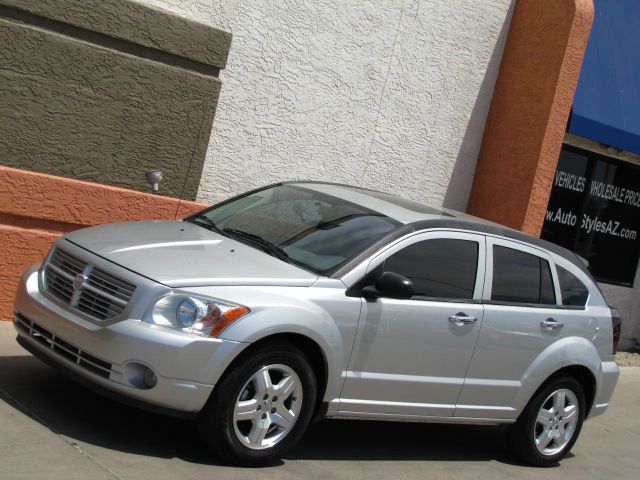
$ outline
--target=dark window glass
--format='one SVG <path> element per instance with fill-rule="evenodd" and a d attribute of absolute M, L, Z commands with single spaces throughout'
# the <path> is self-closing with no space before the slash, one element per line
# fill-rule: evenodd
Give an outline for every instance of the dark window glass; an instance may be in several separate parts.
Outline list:
<path fill-rule="evenodd" d="M 588 290 L 583 283 L 567 270 L 557 265 L 557 270 L 560 286 L 562 298 L 562 304 L 572 306 L 585 306 L 589 295 Z"/>
<path fill-rule="evenodd" d="M 549 263 L 545 259 L 540 259 L 541 269 L 541 304 L 556 304 L 556 300 L 552 277 Z"/>
<path fill-rule="evenodd" d="M 251 193 L 231 200 L 190 217 L 189 221 L 207 228 L 213 228 L 241 241 L 252 242 L 247 234 L 257 237 L 282 249 L 288 256 L 287 261 L 321 274 L 329 274 L 388 234 L 401 227 L 399 222 L 382 214 L 339 198 L 311 190 L 290 185 L 280 185 Z M 236 232 L 245 233 L 244 238 Z"/>
<path fill-rule="evenodd" d="M 407 247 L 388 258 L 384 265 L 384 270 L 401 274 L 409 278 L 414 282 L 416 289 L 416 297 L 430 297 L 452 299 L 472 299 L 476 276 L 478 256 L 478 243 L 473 241 L 453 239 L 435 239 L 419 242 Z"/>
<path fill-rule="evenodd" d="M 493 269 L 492 300 L 505 302 L 537 304 L 555 304 L 555 296 L 553 292 L 553 284 L 548 262 L 537 256 L 513 249 L 495 245 L 493 249 L 494 262 Z"/>

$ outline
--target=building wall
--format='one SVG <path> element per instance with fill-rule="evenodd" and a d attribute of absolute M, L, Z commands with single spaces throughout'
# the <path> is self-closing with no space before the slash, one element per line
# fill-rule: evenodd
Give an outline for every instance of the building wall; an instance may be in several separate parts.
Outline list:
<path fill-rule="evenodd" d="M 263 2 L 216 0 L 143 0 L 148 3 L 230 31 L 234 37 L 226 69 L 220 77 L 224 81 L 197 199 L 210 203 L 255 186 L 288 179 L 309 179 L 345 182 L 402 194 L 407 197 L 465 210 L 485 120 L 509 24 L 511 0 L 405 0 L 352 0 L 348 1 L 314 0 Z"/>
<path fill-rule="evenodd" d="M 619 348 L 622 349 L 638 348 L 640 345 L 640 267 L 636 272 L 633 288 L 600 283 L 601 288 L 609 305 L 615 307 L 620 314 L 623 322 L 621 338 Z"/>
<path fill-rule="evenodd" d="M 241 0 L 138 0 L 234 33 L 227 69 L 220 76 L 224 82 L 197 198 L 208 204 L 253 187 L 287 179 L 311 179 L 353 183 L 465 211 L 484 130 L 514 6 L 510 0 L 384 0 L 250 2 Z M 519 0 L 520 22 L 511 39 L 512 54 L 500 75 L 505 86 L 495 102 L 494 135 L 484 141 L 496 148 L 488 149 L 485 197 L 469 208 L 485 207 L 479 214 L 538 236 L 593 15 L 592 0 Z M 601 283 L 608 301 L 626 318 L 621 347 L 629 347 L 640 334 L 639 278 L 632 289 Z M 522 186 L 522 200 L 513 195 L 496 205 L 495 184 L 499 176 L 507 192 L 516 177 Z M 530 189 L 539 193 L 534 202 L 536 217 L 532 222 Z M 639 161 L 622 152 L 623 160 Z M 601 153 L 615 157 L 610 149 Z M 502 121 L 502 132 L 495 130 Z"/>
<path fill-rule="evenodd" d="M 461 210 L 466 207 L 515 1 L 511 0 L 376 0 L 251 2 L 239 0 L 0 0 L 0 34 L 4 45 L 0 92 L 5 143 L 0 142 L 1 163 L 140 189 L 148 188 L 141 182 L 144 171 L 160 166 L 165 172 L 164 193 L 189 197 L 210 203 L 256 186 L 287 179 L 310 179 L 354 183 Z M 526 29 L 516 32 L 516 40 L 530 47 L 533 54 L 514 58 L 509 67 L 520 72 L 527 60 L 548 62 Z M 624 315 L 638 311 L 638 296 L 604 285 L 605 293 Z M 42 231 L 42 226 L 13 213 L 0 212 L 0 219 L 12 228 Z M 589 0 L 563 0 L 562 6 L 587 25 Z M 59 219 L 48 219 L 44 245 L 69 226 Z M 558 13 L 535 0 L 520 0 L 521 12 L 538 5 L 554 23 Z M 543 79 L 550 82 L 567 70 L 566 53 L 559 48 L 560 63 Z M 554 30 L 560 47 L 576 36 L 570 18 L 568 32 Z M 568 111 L 571 81 L 561 102 L 553 97 L 552 106 Z M 581 44 L 569 52 L 572 68 L 579 65 L 582 54 Z M 103 191 L 96 185 L 79 190 L 82 202 L 95 200 L 90 190 Z M 225 67 L 214 126 L 208 135 L 220 88 L 217 69 Z M 541 15 L 528 15 L 527 20 L 548 32 Z M 536 113 L 536 119 L 547 125 L 550 112 Z M 118 215 L 101 217 L 105 223 L 119 219 Z M 625 332 L 625 338 L 637 338 L 639 332 Z M 554 136 L 546 147 L 560 147 Z M 530 84 L 539 84 L 541 79 L 532 74 Z M 228 61 L 229 34 L 234 36 Z M 588 34 L 588 27 L 581 29 L 580 40 Z M 103 197 L 104 207 L 116 196 Z M 500 138 L 506 146 L 511 138 Z"/>
<path fill-rule="evenodd" d="M 593 18 L 593 0 L 517 0 L 508 38 L 485 129 L 485 133 L 476 168 L 467 212 L 535 236 L 540 235 L 577 82 Z"/>
<path fill-rule="evenodd" d="M 53 243 L 64 233 L 89 226 L 107 223 L 142 220 L 177 219 L 201 209 L 203 205 L 193 202 L 92 183 L 0 166 L 0 266 L 0 321 L 12 319 L 13 313 L 13 304 L 18 283 L 22 272 L 29 266 L 42 260 Z"/>
<path fill-rule="evenodd" d="M 165 172 L 162 193 L 192 199 L 196 196 L 220 88 L 219 71 L 224 68 L 231 38 L 229 33 L 127 0 L 0 0 L 0 165 L 148 191 L 144 173 L 159 168 Z"/>

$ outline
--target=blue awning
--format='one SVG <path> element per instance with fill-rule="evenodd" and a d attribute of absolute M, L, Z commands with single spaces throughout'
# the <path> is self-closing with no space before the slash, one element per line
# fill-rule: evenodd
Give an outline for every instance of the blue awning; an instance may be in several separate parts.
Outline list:
<path fill-rule="evenodd" d="M 595 8 L 595 16 L 574 100 L 568 132 L 625 150 L 640 154 L 640 0 L 594 0 Z"/>

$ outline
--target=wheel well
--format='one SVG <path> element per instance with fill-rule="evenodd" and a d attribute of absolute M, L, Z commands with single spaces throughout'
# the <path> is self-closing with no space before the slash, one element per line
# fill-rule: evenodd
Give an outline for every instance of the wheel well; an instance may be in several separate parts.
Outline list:
<path fill-rule="evenodd" d="M 232 366 L 256 350 L 262 348 L 266 345 L 277 342 L 286 342 L 298 348 L 307 357 L 316 376 L 317 382 L 317 394 L 315 411 L 313 418 L 323 416 L 325 407 L 322 402 L 327 385 L 327 376 L 328 368 L 325 356 L 320 346 L 312 339 L 304 335 L 293 333 L 279 333 L 262 338 L 254 342 L 242 351 L 234 361 L 229 366 L 223 375 L 223 378 Z"/>
<path fill-rule="evenodd" d="M 586 367 L 579 365 L 573 365 L 571 366 L 565 367 L 555 372 L 544 382 L 542 386 L 546 385 L 550 381 L 556 378 L 564 376 L 568 376 L 573 378 L 579 382 L 583 389 L 587 406 L 586 411 L 585 418 L 588 416 L 595 400 L 596 388 L 596 379 L 590 370 Z"/>

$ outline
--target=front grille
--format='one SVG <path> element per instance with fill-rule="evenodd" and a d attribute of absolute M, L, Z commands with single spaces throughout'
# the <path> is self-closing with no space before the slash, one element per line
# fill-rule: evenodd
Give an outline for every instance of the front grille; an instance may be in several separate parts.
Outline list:
<path fill-rule="evenodd" d="M 109 378 L 112 372 L 112 364 L 96 357 L 63 340 L 40 325 L 37 324 L 20 313 L 16 313 L 15 318 L 15 323 L 19 330 L 23 332 L 31 338 L 46 347 L 59 356 L 64 358 L 78 365 L 84 369 L 104 378 Z"/>
<path fill-rule="evenodd" d="M 104 271 L 98 268 L 93 268 L 92 272 L 88 279 L 87 283 L 124 301 L 128 301 L 135 291 L 135 286 Z"/>
<path fill-rule="evenodd" d="M 136 289 L 135 285 L 74 256 L 57 247 L 51 256 L 45 267 L 45 285 L 48 292 L 60 300 L 76 309 L 97 319 L 104 320 L 111 318 L 119 314 L 124 310 Z"/>
<path fill-rule="evenodd" d="M 46 266 L 46 275 L 47 287 L 50 293 L 66 303 L 70 303 L 74 290 L 73 285 L 73 281 L 76 275 L 82 274 L 88 264 L 70 255 L 57 247 Z"/>

